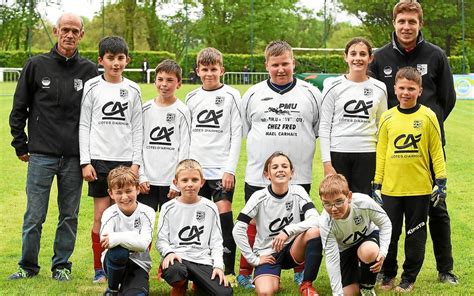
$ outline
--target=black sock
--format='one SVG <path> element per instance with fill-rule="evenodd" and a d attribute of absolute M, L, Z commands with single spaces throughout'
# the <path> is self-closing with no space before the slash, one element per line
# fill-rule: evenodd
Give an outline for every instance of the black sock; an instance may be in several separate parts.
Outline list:
<path fill-rule="evenodd" d="M 232 230 L 234 225 L 233 222 L 233 216 L 231 211 L 224 213 L 220 214 L 220 218 L 222 230 L 223 238 L 223 248 L 224 246 L 223 258 L 225 269 L 224 274 L 235 274 L 234 270 L 235 262 L 236 245 L 232 235 Z"/>
<path fill-rule="evenodd" d="M 322 242 L 320 237 L 316 237 L 308 241 L 306 246 L 305 253 L 305 266 L 304 270 L 303 281 L 308 281 L 313 282 L 317 277 L 322 260 Z"/>
<path fill-rule="evenodd" d="M 370 266 L 374 265 L 377 262 L 375 261 L 367 264 L 361 261 L 360 262 L 360 271 L 361 269 L 360 278 L 360 287 L 366 289 L 371 289 L 375 287 L 377 273 L 373 273 L 370 269 Z"/>

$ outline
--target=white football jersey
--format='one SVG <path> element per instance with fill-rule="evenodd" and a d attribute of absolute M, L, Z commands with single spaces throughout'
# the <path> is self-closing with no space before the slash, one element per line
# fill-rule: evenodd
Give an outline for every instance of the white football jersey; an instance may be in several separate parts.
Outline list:
<path fill-rule="evenodd" d="M 287 194 L 282 197 L 278 197 L 270 192 L 269 186 L 252 194 L 252 195 L 240 213 L 238 217 L 233 230 L 233 234 L 235 241 L 242 253 L 249 263 L 255 266 L 259 264 L 259 256 L 266 255 L 274 253 L 272 246 L 273 238 L 282 231 L 289 235 L 285 245 L 291 242 L 296 236 L 312 227 L 318 227 L 318 219 L 319 215 L 306 191 L 300 185 L 290 185 Z M 249 246 L 246 230 L 251 219 L 255 219 L 256 223 L 257 233 L 253 249 Z M 305 220 L 300 220 L 302 215 Z"/>
<path fill-rule="evenodd" d="M 186 97 L 186 103 L 191 113 L 192 120 L 190 154 L 190 158 L 197 160 L 204 169 L 205 178 L 221 179 L 224 171 L 235 175 L 240 152 L 242 137 L 242 122 L 240 110 L 240 105 L 241 97 L 239 91 L 227 85 L 223 85 L 215 90 L 207 91 L 201 87 L 189 93 Z M 208 171 L 214 172 L 214 176 L 209 176 Z"/>
<path fill-rule="evenodd" d="M 330 152 L 375 152 L 377 139 L 377 127 L 382 113 L 387 110 L 387 92 L 385 84 L 378 80 L 371 78 L 363 82 L 354 82 L 349 80 L 343 75 L 328 78 L 324 81 L 323 98 L 321 110 L 321 119 L 319 133 L 321 148 L 322 160 L 323 162 L 331 160 Z"/>
<path fill-rule="evenodd" d="M 170 186 L 174 177 L 177 164 L 182 160 L 189 158 L 190 130 L 190 114 L 189 110 L 183 102 L 177 100 L 169 106 L 163 107 L 158 106 L 153 99 L 143 104 L 143 164 L 140 168 L 140 183 L 147 182 L 155 186 Z"/>
<path fill-rule="evenodd" d="M 321 237 L 326 259 L 326 265 L 333 293 L 333 295 L 342 295 L 342 289 L 340 265 L 340 253 L 350 248 L 360 242 L 364 237 L 369 235 L 375 230 L 379 230 L 380 255 L 386 257 L 390 241 L 392 228 L 391 222 L 385 211 L 371 198 L 367 195 L 359 193 L 352 193 L 352 200 L 350 206 L 350 211 L 347 218 L 338 220 L 332 219 L 328 213 L 324 209 L 321 215 L 319 224 Z"/>
<path fill-rule="evenodd" d="M 155 221 L 155 211 L 150 207 L 137 202 L 137 207 L 133 214 L 129 216 L 123 214 L 116 204 L 112 205 L 104 211 L 101 220 L 101 226 L 100 235 L 102 240 L 104 234 L 108 234 L 109 240 L 109 249 L 120 245 L 130 251 L 130 259 L 144 270 L 150 272 L 152 262 L 149 251 L 149 247 L 153 238 L 153 232 Z M 102 253 L 102 260 L 103 262 L 107 250 Z"/>
<path fill-rule="evenodd" d="M 136 83 L 124 77 L 121 83 L 110 83 L 104 80 L 102 76 L 98 76 L 89 80 L 85 83 L 82 101 L 79 130 L 80 150 L 80 164 L 90 164 L 91 159 L 97 159 L 111 161 L 132 161 L 132 163 L 140 165 L 142 161 L 142 126 L 141 95 L 139 87 Z"/>
<path fill-rule="evenodd" d="M 295 172 L 292 182 L 294 184 L 312 184 L 312 165 L 315 148 L 315 143 L 318 133 L 320 111 L 321 95 L 318 89 L 308 83 L 294 78 L 292 85 L 283 91 L 280 91 L 270 84 L 270 80 L 263 81 L 253 86 L 244 94 L 242 102 L 243 122 L 243 132 L 247 139 L 246 143 L 248 160 L 246 170 L 245 181 L 252 186 L 264 187 L 270 182 L 263 177 L 264 163 L 271 154 L 277 151 L 286 153 L 294 164 Z"/>
<path fill-rule="evenodd" d="M 216 204 L 202 196 L 198 202 L 192 204 L 188 204 L 180 202 L 178 197 L 165 203 L 161 209 L 158 224 L 156 248 L 164 259 L 169 253 L 174 253 L 184 259 L 195 263 L 209 265 L 215 268 L 223 269 L 223 241 L 219 215 Z"/>

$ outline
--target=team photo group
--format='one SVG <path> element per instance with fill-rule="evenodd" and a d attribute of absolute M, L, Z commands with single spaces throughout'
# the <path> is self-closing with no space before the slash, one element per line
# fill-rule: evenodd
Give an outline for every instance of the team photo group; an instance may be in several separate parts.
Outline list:
<path fill-rule="evenodd" d="M 348 40 L 344 51 L 347 73 L 325 79 L 322 92 L 307 82 L 294 78 L 295 61 L 292 48 L 286 41 L 272 41 L 265 47 L 265 65 L 269 78 L 250 87 L 242 96 L 238 90 L 221 82 L 225 67 L 222 53 L 214 47 L 203 48 L 197 55 L 195 71 L 203 85 L 188 93 L 182 102 L 175 94 L 182 85 L 182 68 L 172 59 L 162 60 L 155 69 L 156 98 L 142 98 L 139 85 L 122 75 L 130 59 L 127 43 L 119 36 L 104 37 L 99 44 L 98 63 L 104 71 L 100 74 L 96 64 L 79 56 L 78 45 L 84 34 L 82 18 L 65 12 L 52 29 L 57 42 L 50 52 L 32 57 L 26 61 L 17 85 L 9 121 L 14 148 L 19 159 L 28 163 L 26 182 L 27 205 L 23 221 L 21 255 L 17 271 L 9 276 L 9 280 L 24 280 L 40 274 L 39 253 L 42 229 L 47 213 L 54 178 L 57 183 L 59 216 L 54 240 L 51 266 L 52 278 L 61 282 L 73 279 L 70 259 L 75 246 L 83 181 L 87 181 L 87 193 L 93 201 L 93 218 L 90 235 L 93 257 L 90 267 L 92 283 L 106 283 L 105 295 L 149 295 L 153 256 L 159 257 L 158 276 L 161 285 L 169 285 L 169 295 L 185 295 L 190 292 L 206 295 L 233 295 L 235 287 L 261 295 L 274 295 L 282 288 L 281 271 L 290 269 L 295 283 L 300 287 L 291 294 L 319 295 L 318 273 L 327 272 L 332 295 L 376 295 L 376 291 L 412 292 L 423 264 L 429 226 L 432 241 L 439 281 L 447 286 L 459 284 L 453 269 L 450 220 L 446 204 L 447 175 L 446 171 L 444 123 L 454 107 L 456 98 L 450 66 L 443 50 L 422 38 L 423 14 L 421 5 L 413 0 L 400 0 L 393 9 L 393 34 L 386 45 L 374 51 L 368 39 L 357 37 Z M 237 181 L 244 190 L 245 205 L 238 214 L 233 212 L 233 199 Z M 245 180 L 235 179 L 243 142 L 246 146 Z M 318 138 L 322 165 L 312 168 Z M 323 180 L 315 180 L 312 170 L 323 170 Z M 397 256 L 400 237 L 404 246 L 404 255 Z M 309 197 L 311 187 L 316 187 L 320 197 Z M 403 262 L 399 274 L 397 258 Z M 320 269 L 324 257 L 326 270 Z"/>

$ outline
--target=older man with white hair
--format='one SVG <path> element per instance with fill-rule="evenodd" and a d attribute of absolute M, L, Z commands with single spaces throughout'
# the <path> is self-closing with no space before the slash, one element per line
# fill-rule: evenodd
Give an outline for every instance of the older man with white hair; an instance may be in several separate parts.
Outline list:
<path fill-rule="evenodd" d="M 79 159 L 78 127 L 83 86 L 88 79 L 98 75 L 97 68 L 92 62 L 80 57 L 77 48 L 84 34 L 82 18 L 70 13 L 65 13 L 58 20 L 53 30 L 57 42 L 50 52 L 32 57 L 25 63 L 15 92 L 13 106 L 9 121 L 13 138 L 12 145 L 16 149 L 16 154 L 21 161 L 28 162 L 26 184 L 27 206 L 24 218 L 22 234 L 22 253 L 18 270 L 8 278 L 14 280 L 32 277 L 38 274 L 40 269 L 38 262 L 42 225 L 46 218 L 51 187 L 55 175 L 57 179 L 59 218 L 57 226 L 51 270 L 53 279 L 60 281 L 70 280 L 72 263 L 68 260 L 75 247 L 80 199 L 82 191 L 82 177 Z M 28 133 L 24 132 L 27 124 Z"/>

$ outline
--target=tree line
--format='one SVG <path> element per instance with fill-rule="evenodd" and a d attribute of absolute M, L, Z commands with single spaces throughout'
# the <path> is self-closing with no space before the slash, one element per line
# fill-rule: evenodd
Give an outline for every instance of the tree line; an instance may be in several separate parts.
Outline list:
<path fill-rule="evenodd" d="M 226 53 L 261 53 L 269 40 L 282 39 L 288 41 L 293 47 L 342 48 L 351 37 L 358 36 L 367 37 L 377 48 L 387 43 L 393 30 L 392 21 L 392 8 L 398 0 L 382 1 L 335 0 L 327 2 L 326 19 L 323 11 L 313 11 L 302 6 L 298 0 L 149 0 L 118 0 L 105 2 L 105 7 L 90 19 L 85 19 L 86 36 L 81 44 L 82 49 L 95 50 L 102 35 L 122 35 L 127 41 L 131 50 L 164 50 L 175 54 L 178 59 L 188 52 L 195 52 L 206 46 L 213 46 Z M 426 39 L 442 47 L 448 55 L 462 55 L 462 39 L 461 14 L 463 3 L 466 36 L 465 41 L 466 50 L 472 64 L 474 64 L 474 40 L 473 36 L 474 16 L 473 0 L 420 0 L 424 10 L 424 26 L 422 30 Z M 0 50 L 25 50 L 29 48 L 45 50 L 50 48 L 49 34 L 53 25 L 40 16 L 37 7 L 39 3 L 59 6 L 58 1 L 48 0 L 17 0 L 0 3 Z M 362 23 L 358 25 L 336 21 L 337 11 L 343 11 L 358 18 Z M 162 11 L 170 11 L 166 15 Z"/>

